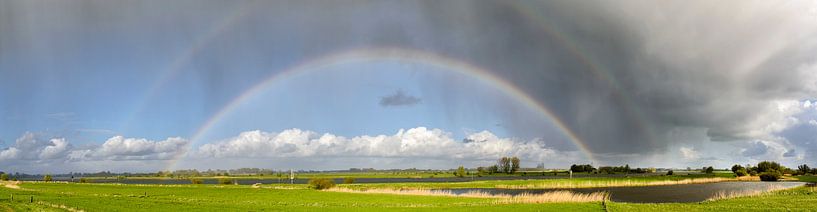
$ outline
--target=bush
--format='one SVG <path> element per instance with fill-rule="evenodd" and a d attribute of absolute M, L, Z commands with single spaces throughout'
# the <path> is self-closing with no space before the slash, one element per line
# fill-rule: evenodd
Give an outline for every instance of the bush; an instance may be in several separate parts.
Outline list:
<path fill-rule="evenodd" d="M 1 174 L 0 175 L 0 180 L 4 181 L 8 181 L 9 179 L 9 175 L 5 173 Z"/>
<path fill-rule="evenodd" d="M 218 181 L 219 185 L 220 184 L 226 185 L 233 184 L 233 180 L 228 178 L 219 178 Z"/>
<path fill-rule="evenodd" d="M 79 181 L 79 183 L 90 183 L 90 180 L 86 178 L 80 178 Z"/>
<path fill-rule="evenodd" d="M 752 176 L 757 176 L 758 174 L 755 170 L 751 170 L 750 172 L 749 170 L 749 175 Z"/>
<path fill-rule="evenodd" d="M 53 180 L 51 175 L 46 175 L 43 177 L 43 181 L 48 182 L 52 181 Z"/>
<path fill-rule="evenodd" d="M 355 178 L 345 178 L 343 182 L 345 184 L 351 184 L 355 182 Z"/>
<path fill-rule="evenodd" d="M 335 184 L 331 179 L 321 178 L 317 178 L 313 179 L 310 179 L 308 183 L 309 183 L 310 187 L 315 188 L 313 189 L 320 190 L 327 189 L 331 188 L 335 186 Z"/>
<path fill-rule="evenodd" d="M 761 181 L 778 181 L 778 178 L 779 180 L 781 176 L 780 173 L 776 172 L 763 172 L 765 173 L 761 173 L 760 176 Z"/>
<path fill-rule="evenodd" d="M 673 175 L 674 174 L 673 170 L 669 170 L 666 175 Z"/>
<path fill-rule="evenodd" d="M 202 179 L 194 178 L 189 180 L 191 181 L 191 184 L 203 184 L 203 180 Z"/>

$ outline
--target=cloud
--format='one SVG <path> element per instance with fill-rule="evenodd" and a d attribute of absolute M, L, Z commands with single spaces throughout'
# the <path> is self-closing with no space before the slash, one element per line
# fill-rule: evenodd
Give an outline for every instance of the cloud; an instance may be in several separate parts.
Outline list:
<path fill-rule="evenodd" d="M 386 107 L 395 106 L 410 106 L 418 104 L 422 101 L 420 98 L 406 94 L 403 90 L 397 90 L 395 93 L 390 95 L 381 97 L 379 102 L 380 106 Z"/>
<path fill-rule="evenodd" d="M 465 142 L 458 141 L 452 138 L 450 133 L 437 129 L 428 129 L 423 126 L 406 130 L 402 129 L 392 135 L 365 135 L 348 138 L 327 133 L 323 134 L 297 129 L 285 130 L 279 133 L 271 133 L 259 131 L 252 131 L 244 132 L 235 137 L 220 142 L 202 145 L 190 156 L 197 158 L 301 158 L 321 159 L 342 158 L 359 158 L 363 161 L 379 160 L 376 158 L 407 158 L 418 161 L 433 159 L 440 160 L 459 160 L 492 161 L 504 156 L 520 156 L 528 161 L 557 160 L 554 156 L 563 154 L 545 146 L 542 140 L 522 141 L 498 137 L 488 131 L 484 131 L 468 135 Z M 422 164 L 426 166 L 434 166 L 430 164 Z"/>
<path fill-rule="evenodd" d="M 172 137 L 162 141 L 153 141 L 145 139 L 131 138 L 125 138 L 122 136 L 114 136 L 106 141 L 99 147 L 90 152 L 90 157 L 100 159 L 123 160 L 135 160 L 158 159 L 168 159 L 180 153 L 189 142 L 185 139 L 177 137 Z"/>
<path fill-rule="evenodd" d="M 680 151 L 684 159 L 689 160 L 695 160 L 700 158 L 700 154 L 698 152 L 691 148 L 685 147 L 680 147 L 679 151 Z"/>
<path fill-rule="evenodd" d="M 39 158 L 42 159 L 52 159 L 61 157 L 65 155 L 70 147 L 67 141 L 63 138 L 56 138 L 54 139 L 50 139 L 51 144 L 44 147 L 40 152 Z"/>
<path fill-rule="evenodd" d="M 139 138 L 126 138 L 122 136 L 115 136 L 105 141 L 102 145 L 77 147 L 73 145 L 65 138 L 42 139 L 40 135 L 26 131 L 12 146 L 0 150 L 0 164 L 10 167 L 25 170 L 29 169 L 31 165 L 46 166 L 40 168 L 62 169 L 70 169 L 68 171 L 80 171 L 72 170 L 65 166 L 70 163 L 74 165 L 91 162 L 106 162 L 108 166 L 102 168 L 117 168 L 117 164 L 109 162 L 116 161 L 167 160 L 176 155 L 183 154 L 188 141 L 182 138 L 174 137 L 161 141 L 155 141 Z"/>
<path fill-rule="evenodd" d="M 767 145 L 760 141 L 758 141 L 751 144 L 746 148 L 742 151 L 742 155 L 745 156 L 749 157 L 761 155 L 766 154 L 769 148 Z"/>
<path fill-rule="evenodd" d="M 792 149 L 788 151 L 783 154 L 783 157 L 794 157 L 798 156 L 794 149 Z"/>

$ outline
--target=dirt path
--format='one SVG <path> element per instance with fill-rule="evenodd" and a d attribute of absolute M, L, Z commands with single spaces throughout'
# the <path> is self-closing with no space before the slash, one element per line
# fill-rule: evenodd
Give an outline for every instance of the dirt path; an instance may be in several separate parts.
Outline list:
<path fill-rule="evenodd" d="M 20 181 L 5 181 L 7 182 L 2 182 L 2 183 L 6 188 L 17 189 L 22 189 L 19 187 Z"/>

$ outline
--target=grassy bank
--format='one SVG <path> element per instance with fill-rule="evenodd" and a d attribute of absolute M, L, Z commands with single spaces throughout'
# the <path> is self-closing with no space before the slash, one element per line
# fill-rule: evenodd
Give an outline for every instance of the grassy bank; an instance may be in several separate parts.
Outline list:
<path fill-rule="evenodd" d="M 66 210 L 57 206 L 88 211 L 153 211 L 200 210 L 207 211 L 216 208 L 229 211 L 254 211 L 262 209 L 271 209 L 288 211 L 325 209 L 334 210 L 379 210 L 383 209 L 406 210 L 422 209 L 427 210 L 498 210 L 531 211 L 543 210 L 564 211 L 586 211 L 601 210 L 600 203 L 551 203 L 543 208 L 541 204 L 528 204 L 502 203 L 492 198 L 476 198 L 433 196 L 411 196 L 387 194 L 361 194 L 319 191 L 299 188 L 287 189 L 252 188 L 248 186 L 187 185 L 181 186 L 133 185 L 44 183 L 26 183 L 21 185 L 21 189 L 0 188 L 0 208 L 10 208 L 23 211 L 31 209 Z M 34 203 L 28 203 L 30 196 L 34 196 Z M 16 196 L 13 202 L 8 199 L 12 194 Z"/>

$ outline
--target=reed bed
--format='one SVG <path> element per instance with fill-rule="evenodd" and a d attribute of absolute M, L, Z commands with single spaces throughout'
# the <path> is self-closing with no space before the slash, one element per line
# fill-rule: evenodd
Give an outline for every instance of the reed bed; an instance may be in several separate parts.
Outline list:
<path fill-rule="evenodd" d="M 555 191 L 539 194 L 533 194 L 525 193 L 518 195 L 512 196 L 508 198 L 504 198 L 498 201 L 505 203 L 538 203 L 561 202 L 600 202 L 604 201 L 609 200 L 609 194 L 606 192 L 597 192 L 586 194 L 578 193 L 567 191 Z"/>
<path fill-rule="evenodd" d="M 608 187 L 623 187 L 646 186 L 672 185 L 687 184 L 691 184 L 712 183 L 728 181 L 733 181 L 736 179 L 722 178 L 695 178 L 693 179 L 671 180 L 657 181 L 627 180 L 592 181 L 580 181 L 558 182 L 553 182 L 536 184 L 514 185 L 496 185 L 495 188 L 512 189 L 535 189 L 558 188 L 585 188 Z"/>
<path fill-rule="evenodd" d="M 472 191 L 461 194 L 456 194 L 450 191 L 446 190 L 412 189 L 374 189 L 360 190 L 344 188 L 333 188 L 325 190 L 332 192 L 362 193 L 373 194 L 385 194 L 408 195 L 435 196 L 458 197 L 485 198 L 492 198 L 497 199 L 497 203 L 505 204 L 518 203 L 537 203 L 560 202 L 599 202 L 608 200 L 609 196 L 607 192 L 596 192 L 588 194 L 577 193 L 569 191 L 555 191 L 538 194 L 523 193 L 518 195 L 498 194 L 491 194 L 487 192 Z"/>
<path fill-rule="evenodd" d="M 718 200 L 735 198 L 739 197 L 756 196 L 767 194 L 775 191 L 787 189 L 786 187 L 779 185 L 768 185 L 767 188 L 758 190 L 733 191 L 729 192 L 722 191 L 717 193 L 712 197 L 706 200 L 709 201 L 713 201 Z"/>

